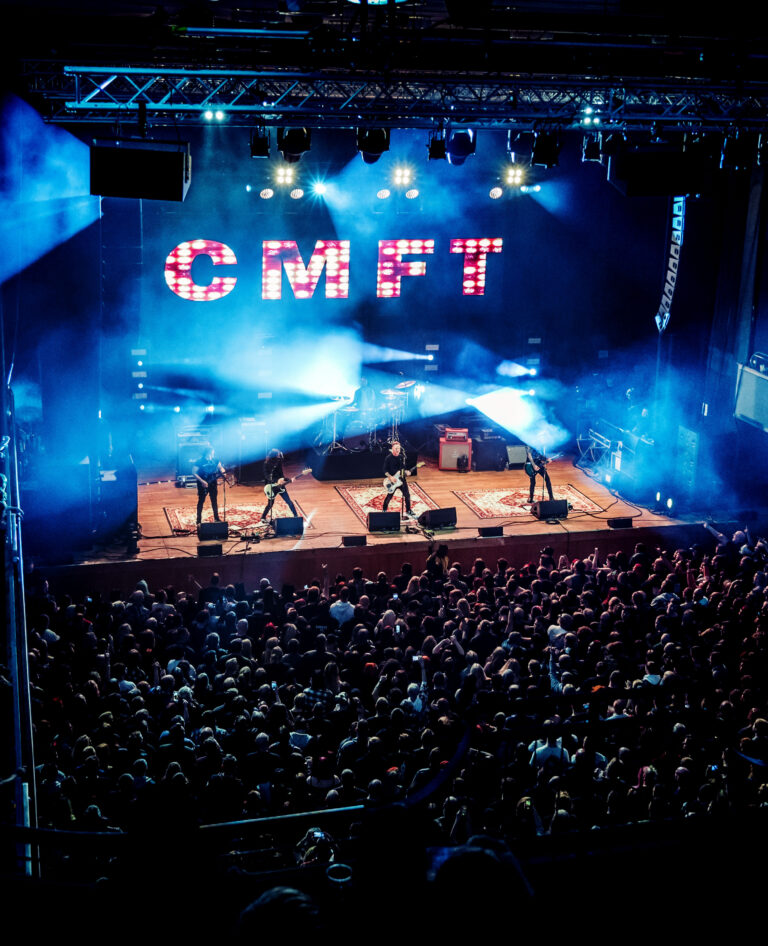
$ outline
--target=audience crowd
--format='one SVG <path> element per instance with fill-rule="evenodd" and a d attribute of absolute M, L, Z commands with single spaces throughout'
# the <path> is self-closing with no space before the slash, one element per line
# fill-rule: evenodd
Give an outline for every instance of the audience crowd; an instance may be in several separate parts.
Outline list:
<path fill-rule="evenodd" d="M 446 546 L 433 549 L 423 569 L 404 564 L 397 575 L 330 574 L 323 565 L 302 590 L 274 587 L 265 577 L 253 591 L 227 584 L 215 573 L 207 586 L 149 588 L 143 580 L 128 594 L 74 601 L 62 590 L 43 583 L 28 593 L 27 609 L 40 823 L 59 829 L 144 831 L 149 822 L 204 824 L 361 804 L 379 808 L 394 800 L 421 807 L 435 845 L 462 845 L 475 835 L 511 840 L 648 820 L 709 816 L 768 804 L 768 674 L 768 547 L 745 532 L 716 536 L 712 555 L 702 545 L 672 552 L 638 543 L 632 550 L 571 560 L 547 547 L 533 563 L 476 560 L 470 569 L 450 560 Z M 330 858 L 329 839 L 319 832 L 302 847 L 301 858 Z"/>

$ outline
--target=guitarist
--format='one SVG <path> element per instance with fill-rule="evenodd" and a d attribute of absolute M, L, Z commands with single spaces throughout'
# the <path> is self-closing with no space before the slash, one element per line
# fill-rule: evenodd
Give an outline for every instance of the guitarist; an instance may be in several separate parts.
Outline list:
<path fill-rule="evenodd" d="M 395 484 L 399 476 L 400 483 L 390 492 L 388 491 L 383 503 L 382 511 L 386 511 L 397 489 L 401 489 L 405 507 L 405 515 L 413 519 L 410 494 L 407 482 L 406 456 L 399 442 L 395 441 L 391 444 L 390 452 L 385 459 L 384 468 L 385 477 L 391 484 Z"/>
<path fill-rule="evenodd" d="M 551 482 L 546 467 L 549 460 L 542 454 L 526 445 L 526 454 L 525 471 L 529 478 L 530 485 L 529 496 L 529 503 L 533 503 L 537 475 L 541 475 L 547 490 L 550 501 L 554 499 Z"/>
<path fill-rule="evenodd" d="M 271 449 L 268 454 L 264 466 L 265 483 L 273 488 L 272 494 L 262 514 L 262 522 L 266 522 L 278 495 L 281 495 L 294 517 L 298 515 L 296 509 L 289 496 L 285 487 L 286 480 L 282 466 L 283 455 L 278 449 Z"/>
<path fill-rule="evenodd" d="M 218 505 L 218 479 L 226 472 L 215 456 L 214 446 L 208 445 L 202 456 L 193 466 L 193 472 L 197 482 L 198 499 L 196 520 L 198 525 L 200 524 L 206 496 L 210 498 L 211 505 L 214 517 L 214 521 L 219 522 Z"/>

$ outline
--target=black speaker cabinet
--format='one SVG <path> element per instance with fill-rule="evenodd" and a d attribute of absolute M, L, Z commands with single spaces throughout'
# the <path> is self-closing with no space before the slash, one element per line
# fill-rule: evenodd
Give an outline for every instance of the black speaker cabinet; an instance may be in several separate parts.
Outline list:
<path fill-rule="evenodd" d="M 226 540 L 228 537 L 228 524 L 225 522 L 207 522 L 198 524 L 197 529 L 198 538 L 202 541 L 213 540 Z"/>
<path fill-rule="evenodd" d="M 221 556 L 223 553 L 223 548 L 221 542 L 206 542 L 197 546 L 197 553 L 199 557 L 208 557 Z"/>
<path fill-rule="evenodd" d="M 304 531 L 304 518 L 300 516 L 296 517 L 283 517 L 274 519 L 275 536 L 293 536 L 302 535 Z"/>
<path fill-rule="evenodd" d="M 183 142 L 164 148 L 133 144 L 113 143 L 95 144 L 90 148 L 90 194 L 112 197 L 135 198 L 183 201 L 189 188 L 191 177 L 191 158 L 188 144 Z"/>
<path fill-rule="evenodd" d="M 366 535 L 351 535 L 342 537 L 342 546 L 347 547 L 366 546 Z"/>
<path fill-rule="evenodd" d="M 606 519 L 608 528 L 615 529 L 633 528 L 633 521 L 631 517 L 615 517 Z"/>
<path fill-rule="evenodd" d="M 545 520 L 552 519 L 565 519 L 568 515 L 568 504 L 566 500 L 547 500 L 545 501 L 537 501 L 532 506 L 532 513 L 536 518 Z"/>
<path fill-rule="evenodd" d="M 452 528 L 456 526 L 457 518 L 455 507 L 444 508 L 424 511 L 418 518 L 419 524 L 429 529 Z"/>
<path fill-rule="evenodd" d="M 370 532 L 377 531 L 400 531 L 400 512 L 368 512 L 368 529 Z"/>
<path fill-rule="evenodd" d="M 500 471 L 506 469 L 508 462 L 506 445 L 503 440 L 494 440 L 486 441 L 477 439 L 473 441 L 474 446 L 473 463 L 474 468 L 479 471 Z"/>
<path fill-rule="evenodd" d="M 478 533 L 480 537 L 503 537 L 503 526 L 487 526 L 478 528 Z"/>

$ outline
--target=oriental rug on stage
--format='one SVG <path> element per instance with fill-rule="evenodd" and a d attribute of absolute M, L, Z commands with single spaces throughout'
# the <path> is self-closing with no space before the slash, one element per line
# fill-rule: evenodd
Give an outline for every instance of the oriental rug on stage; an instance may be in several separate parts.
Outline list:
<path fill-rule="evenodd" d="M 235 503 L 227 506 L 226 518 L 230 531 L 237 533 L 245 533 L 259 526 L 266 501 L 259 505 Z M 194 533 L 196 529 L 196 505 L 187 507 L 165 507 L 164 511 L 172 530 L 179 533 Z M 273 509 L 273 516 L 277 518 L 291 515 L 287 507 L 279 499 Z M 296 499 L 291 497 L 299 516 L 304 516 L 304 530 L 314 528 Z M 203 522 L 212 522 L 213 518 L 210 509 L 206 508 L 203 514 Z M 223 509 L 220 508 L 220 513 L 223 518 Z"/>
<path fill-rule="evenodd" d="M 386 494 L 382 484 L 368 486 L 335 486 L 338 492 L 360 521 L 367 527 L 367 516 L 369 512 L 381 512 Z M 426 510 L 439 508 L 435 502 L 424 492 L 422 488 L 411 479 L 409 483 L 412 511 L 417 516 Z M 398 512 L 405 512 L 401 493 L 398 489 L 394 494 L 387 511 Z"/>
<path fill-rule="evenodd" d="M 531 512 L 531 505 L 528 500 L 529 492 L 527 486 L 501 489 L 453 490 L 453 493 L 481 519 L 517 517 L 529 516 Z M 603 509 L 574 487 L 570 485 L 559 486 L 555 492 L 555 499 L 566 499 L 573 510 L 588 512 L 599 512 Z M 537 489 L 536 500 L 540 499 L 540 491 Z"/>

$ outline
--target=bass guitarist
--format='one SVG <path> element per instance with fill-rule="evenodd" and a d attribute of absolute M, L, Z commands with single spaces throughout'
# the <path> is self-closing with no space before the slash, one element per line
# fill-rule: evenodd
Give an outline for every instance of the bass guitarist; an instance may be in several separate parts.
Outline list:
<path fill-rule="evenodd" d="M 268 502 L 262 514 L 262 522 L 266 522 L 272 510 L 275 501 L 278 496 L 282 496 L 283 501 L 287 504 L 292 516 L 296 517 L 298 513 L 285 488 L 286 480 L 283 469 L 283 455 L 278 449 L 271 449 L 267 456 L 264 467 L 264 472 Z"/>
<path fill-rule="evenodd" d="M 223 466 L 215 457 L 215 451 L 213 445 L 208 445 L 203 454 L 193 465 L 193 471 L 196 481 L 198 496 L 196 523 L 200 524 L 206 496 L 210 498 L 211 505 L 214 517 L 214 521 L 219 522 L 218 505 L 218 481 L 225 473 Z"/>
<path fill-rule="evenodd" d="M 526 460 L 524 469 L 529 478 L 530 487 L 529 492 L 529 503 L 533 503 L 536 481 L 536 476 L 541 476 L 547 489 L 548 495 L 550 500 L 554 500 L 551 482 L 546 467 L 550 461 L 547 457 L 534 450 L 530 447 L 526 445 Z"/>
<path fill-rule="evenodd" d="M 382 510 L 386 511 L 393 496 L 397 489 L 401 490 L 405 507 L 405 516 L 412 519 L 411 500 L 407 480 L 406 456 L 399 442 L 395 441 L 391 444 L 390 452 L 387 456 L 384 463 L 384 470 L 385 478 L 392 488 L 387 490 L 387 494 L 384 500 Z"/>

